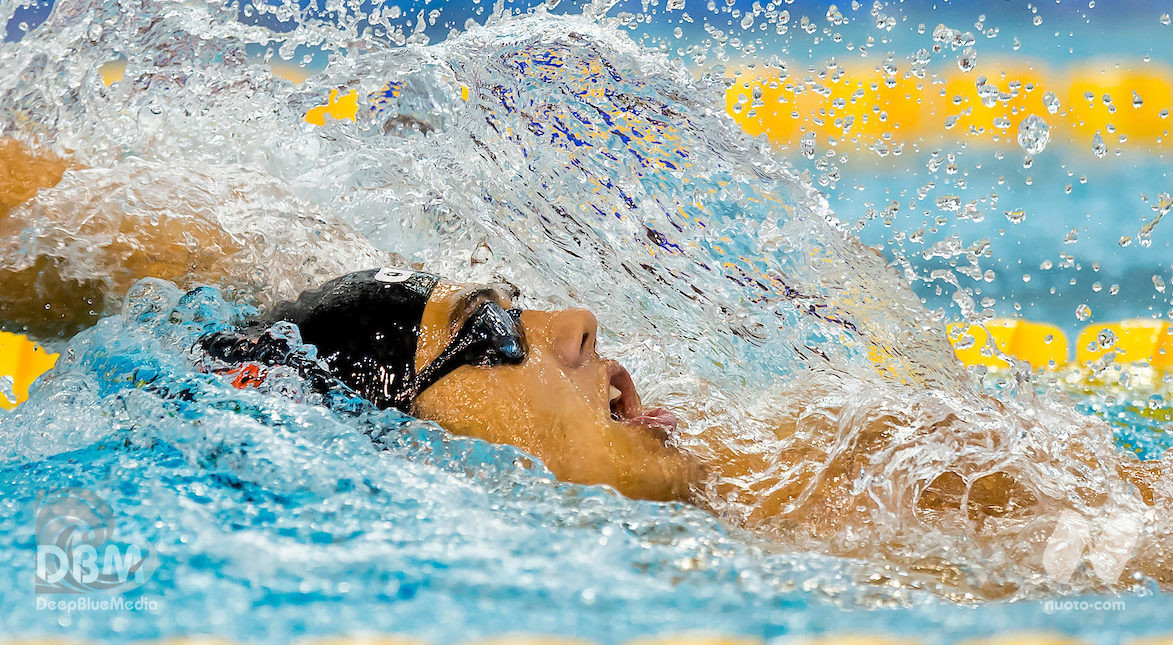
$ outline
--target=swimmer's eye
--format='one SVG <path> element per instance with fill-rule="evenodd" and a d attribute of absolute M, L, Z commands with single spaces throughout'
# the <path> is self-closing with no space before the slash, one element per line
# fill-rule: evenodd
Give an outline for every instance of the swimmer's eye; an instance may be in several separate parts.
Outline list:
<path fill-rule="evenodd" d="M 525 359 L 527 351 L 524 329 L 520 321 L 521 311 L 514 309 L 507 310 L 486 297 L 470 297 L 467 301 L 479 303 L 461 326 L 443 352 L 417 374 L 411 387 L 413 398 L 447 374 L 464 365 L 488 367 L 519 364 Z"/>
<path fill-rule="evenodd" d="M 520 296 L 520 292 L 516 286 L 506 282 L 503 282 L 473 289 L 461 295 L 455 304 L 449 321 L 450 333 L 455 334 L 479 308 L 484 302 L 491 302 L 506 310 L 512 309 L 514 300 Z"/>

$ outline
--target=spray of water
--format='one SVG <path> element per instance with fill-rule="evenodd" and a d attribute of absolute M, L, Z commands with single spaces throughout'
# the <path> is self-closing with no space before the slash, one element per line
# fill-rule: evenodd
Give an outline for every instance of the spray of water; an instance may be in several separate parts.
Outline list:
<path fill-rule="evenodd" d="M 759 140 L 748 138 L 722 111 L 724 79 L 700 76 L 627 38 L 599 3 L 574 16 L 496 13 L 437 44 L 426 45 L 424 14 L 405 30 L 396 11 L 338 6 L 327 21 L 290 5 L 233 7 L 203 2 L 70 0 L 59 2 L 47 22 L 18 43 L 5 44 L 0 77 L 0 134 L 67 156 L 82 167 L 11 214 L 0 268 L 18 271 L 47 256 L 64 276 L 94 281 L 112 312 L 137 273 L 224 288 L 229 296 L 263 306 L 342 272 L 402 259 L 458 280 L 506 279 L 522 287 L 527 307 L 587 306 L 599 314 L 607 352 L 625 361 L 648 398 L 681 410 L 686 428 L 678 442 L 710 463 L 705 501 L 721 519 L 768 534 L 774 549 L 822 552 L 876 563 L 871 576 L 964 599 L 1129 585 L 1151 576 L 1168 585 L 1169 483 L 1159 477 L 1143 492 L 1121 473 L 1135 465 L 1117 452 L 1107 427 L 1022 379 L 995 398 L 983 394 L 952 356 L 941 327 L 879 253 L 859 242 L 833 217 L 819 193 Z M 25 411 L 5 420 L 7 461 L 37 460 L 95 439 L 77 428 L 118 391 L 127 374 L 67 358 L 60 375 L 43 385 Z M 290 28 L 279 33 L 286 55 L 304 44 L 333 52 L 329 68 L 298 86 L 249 61 L 248 46 L 273 42 L 275 31 L 245 19 L 264 7 Z M 156 407 L 126 403 L 118 413 L 137 436 L 161 431 L 196 467 L 211 457 L 187 448 Z M 312 126 L 302 118 L 334 92 L 358 96 L 357 118 Z M 183 264 L 160 263 L 137 246 L 152 235 L 178 237 Z M 127 333 L 113 322 L 87 333 L 70 352 L 82 357 Z M 55 411 L 61 427 L 51 442 L 27 420 L 34 411 Z M 273 421 L 258 413 L 254 441 L 278 452 L 289 437 L 263 429 Z M 119 55 L 128 61 L 123 80 L 106 87 L 96 69 Z M 176 341 L 166 350 L 162 368 L 181 374 L 194 369 Z M 1126 556 L 1116 555 L 1109 536 L 1121 526 L 1136 528 Z M 128 312 L 161 298 L 150 284 L 127 297 Z M 325 464 L 296 464 L 330 482 L 341 453 Z M 233 476 L 260 481 L 265 468 L 251 461 Z"/>

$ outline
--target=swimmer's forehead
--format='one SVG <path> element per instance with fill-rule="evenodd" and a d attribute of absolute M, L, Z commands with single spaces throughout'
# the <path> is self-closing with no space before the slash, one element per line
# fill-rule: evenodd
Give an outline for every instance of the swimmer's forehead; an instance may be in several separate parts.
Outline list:
<path fill-rule="evenodd" d="M 504 283 L 477 283 L 455 282 L 444 279 L 440 279 L 432 290 L 427 303 L 428 308 L 458 309 L 460 305 L 489 300 L 500 304 L 504 301 L 508 302 L 517 297 L 517 289 L 511 285 Z"/>
<path fill-rule="evenodd" d="M 506 284 L 486 284 L 457 282 L 441 279 L 432 290 L 422 315 L 415 359 L 417 371 L 421 369 L 437 357 L 450 342 L 466 318 L 480 302 L 491 301 L 505 307 L 512 307 L 512 299 L 516 297 L 516 289 Z"/>

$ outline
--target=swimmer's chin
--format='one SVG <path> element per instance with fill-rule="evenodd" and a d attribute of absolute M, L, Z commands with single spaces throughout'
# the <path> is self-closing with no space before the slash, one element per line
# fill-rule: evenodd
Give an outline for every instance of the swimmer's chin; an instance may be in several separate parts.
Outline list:
<path fill-rule="evenodd" d="M 705 467 L 697 457 L 677 446 L 675 440 L 678 425 L 673 415 L 669 424 L 664 416 L 657 416 L 656 410 L 665 415 L 669 414 L 661 408 L 650 408 L 649 413 L 651 420 L 607 420 L 613 431 L 632 440 L 632 458 L 622 460 L 626 463 L 626 472 L 619 473 L 618 482 L 582 482 L 587 483 L 607 483 L 612 485 L 622 494 L 631 498 L 665 502 L 681 502 L 698 505 L 700 491 L 706 476 Z"/>

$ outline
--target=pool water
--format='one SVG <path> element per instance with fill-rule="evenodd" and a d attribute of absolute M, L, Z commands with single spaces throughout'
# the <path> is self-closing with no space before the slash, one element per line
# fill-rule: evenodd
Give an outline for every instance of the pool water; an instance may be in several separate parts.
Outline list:
<path fill-rule="evenodd" d="M 121 642 L 201 632 L 252 642 L 371 631 L 453 642 L 511 632 L 552 633 L 615 644 L 639 635 L 701 629 L 768 638 L 873 631 L 939 643 L 1020 630 L 1056 630 L 1103 644 L 1173 631 L 1167 592 L 1143 572 L 1106 586 L 1084 565 L 1070 581 L 1057 581 L 1023 559 L 1015 536 L 1051 531 L 1062 509 L 1096 521 L 1123 515 L 1138 518 L 1138 550 L 1158 561 L 1172 531 L 1166 506 L 1146 507 L 1110 468 L 1084 468 L 1067 452 L 1074 440 L 1107 465 L 1126 452 L 1157 459 L 1169 446 L 1166 385 L 1110 382 L 1080 391 L 1082 375 L 995 375 L 979 381 L 954 360 L 940 329 L 945 321 L 976 313 L 954 290 L 906 278 L 966 264 L 965 255 L 927 256 L 899 241 L 937 215 L 906 208 L 893 221 L 868 220 L 844 234 L 864 205 L 911 199 L 927 175 L 868 165 L 865 152 L 835 168 L 747 137 L 721 109 L 729 86 L 720 70 L 687 68 L 632 31 L 627 6 L 591 5 L 525 14 L 464 8 L 479 24 L 429 22 L 424 7 L 338 6 L 325 18 L 282 4 L 270 14 L 250 6 L 154 1 L 135 5 L 61 0 L 41 25 L 4 44 L 2 132 L 70 156 L 82 165 L 22 211 L 32 231 L 0 269 L 46 254 L 113 293 L 101 322 L 69 339 L 45 339 L 62 357 L 21 406 L 0 416 L 0 601 L 5 635 L 64 635 Z M 464 438 L 341 393 L 315 394 L 292 373 L 242 390 L 210 371 L 194 340 L 335 274 L 407 260 L 461 280 L 507 279 L 521 286 L 526 307 L 588 306 L 599 315 L 605 350 L 623 359 L 648 399 L 666 402 L 694 422 L 705 412 L 763 455 L 793 447 L 758 421 L 763 399 L 787 408 L 803 390 L 860 415 L 905 405 L 973 421 L 950 455 L 944 438 L 906 435 L 880 451 L 852 493 L 869 521 L 844 532 L 750 520 L 753 505 L 706 491 L 715 515 L 690 506 L 632 501 L 604 488 L 558 483 L 537 461 L 515 449 Z M 1067 327 L 1091 286 L 1075 266 L 1025 283 L 1018 267 L 1046 261 L 1062 210 L 1028 186 L 1053 182 L 1040 160 L 1026 183 L 1020 154 L 1009 160 L 975 145 L 954 188 L 973 198 L 1008 174 L 1027 226 L 1013 228 L 1001 213 L 940 224 L 926 235 L 995 239 L 983 293 L 993 314 L 1025 313 Z M 109 502 L 114 543 L 149 551 L 149 578 L 122 596 L 153 601 L 153 610 L 130 612 L 39 610 L 35 587 L 38 490 L 81 488 Z M 915 520 L 908 498 L 948 467 L 1012 473 L 1043 499 L 1039 517 L 955 532 Z M 110 243 L 109 230 L 174 222 L 228 231 L 215 260 L 136 282 Z M 1164 240 L 1122 256 L 1107 220 L 1096 220 L 1079 245 L 1106 285 L 1167 261 Z M 1161 184 L 1166 170 L 1155 162 L 1144 175 L 1116 165 L 1067 198 L 1079 208 Z M 330 65 L 298 86 L 277 78 L 249 52 L 270 46 L 288 61 L 297 51 L 329 52 Z M 1091 304 L 1104 319 L 1163 310 L 1147 289 Z M 353 117 L 306 121 L 332 94 L 356 97 Z M 847 424 L 843 441 L 809 457 L 812 468 L 848 453 L 858 434 Z M 860 190 L 818 193 L 816 177 L 831 170 Z M 127 60 L 123 77 L 107 86 L 98 68 L 117 57 Z M 713 441 L 693 423 L 679 441 L 700 452 Z M 1055 601 L 1118 601 L 1105 610 L 1074 610 Z M 999 391 L 1010 412 L 995 415 L 978 394 Z M 934 573 L 914 559 L 928 552 L 940 566 Z"/>

